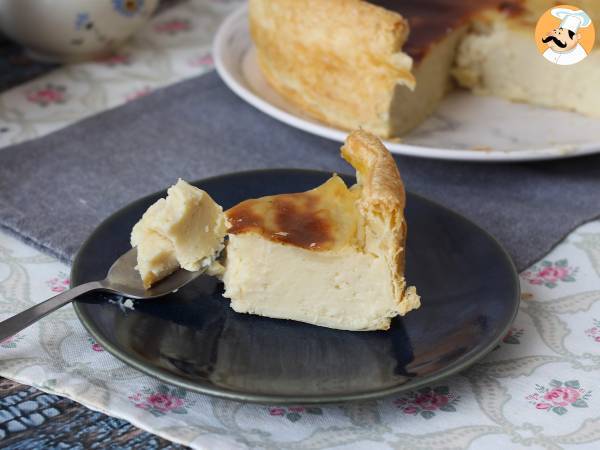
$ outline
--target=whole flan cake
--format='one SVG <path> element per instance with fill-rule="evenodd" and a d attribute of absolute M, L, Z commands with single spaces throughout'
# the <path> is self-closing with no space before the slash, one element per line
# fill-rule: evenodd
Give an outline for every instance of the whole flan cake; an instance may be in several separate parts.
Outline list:
<path fill-rule="evenodd" d="M 284 97 L 310 115 L 324 122 L 343 129 L 361 128 L 385 138 L 401 136 L 417 126 L 435 110 L 448 91 L 457 84 L 476 92 L 549 107 L 565 109 L 600 117 L 600 49 L 596 48 L 584 61 L 573 66 L 557 66 L 547 62 L 538 52 L 533 34 L 537 18 L 556 2 L 547 0 L 329 0 L 249 0 L 249 15 L 251 34 L 256 47 L 259 66 L 270 85 Z M 585 10 L 592 18 L 600 20 L 600 1 L 581 0 L 570 3 Z"/>

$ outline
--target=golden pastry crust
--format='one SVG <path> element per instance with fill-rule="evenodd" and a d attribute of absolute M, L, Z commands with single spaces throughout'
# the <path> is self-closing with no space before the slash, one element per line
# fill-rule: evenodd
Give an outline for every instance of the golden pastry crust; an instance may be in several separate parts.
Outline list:
<path fill-rule="evenodd" d="M 348 129 L 364 128 L 381 136 L 388 136 L 391 132 L 389 124 L 390 107 L 396 84 L 414 87 L 415 80 L 411 72 L 412 59 L 401 50 L 407 38 L 408 26 L 405 20 L 398 14 L 359 0 L 337 0 L 324 2 L 320 0 L 249 0 L 250 29 L 256 47 L 259 65 L 268 82 L 284 97 L 318 119 L 332 125 Z"/>
<path fill-rule="evenodd" d="M 347 130 L 361 128 L 385 138 L 402 135 L 418 125 L 435 110 L 450 85 L 450 70 L 456 46 L 466 27 L 470 15 L 479 8 L 496 7 L 503 0 L 463 0 L 451 5 L 445 0 L 430 0 L 425 5 L 419 0 L 369 2 L 359 0 L 249 0 L 250 29 L 257 53 L 258 64 L 268 82 L 279 94 L 308 114 L 322 122 Z M 414 29 L 409 41 L 409 24 L 406 17 L 410 19 Z M 419 71 L 425 57 L 430 58 L 423 70 Z M 521 0 L 508 0 L 503 3 L 517 2 Z M 422 88 L 413 93 L 417 84 Z M 400 6 L 401 14 L 393 9 Z"/>
<path fill-rule="evenodd" d="M 358 203 L 359 211 L 364 221 L 365 238 L 364 243 L 366 251 L 383 256 L 389 266 L 394 285 L 394 293 L 401 316 L 420 306 L 420 299 L 414 287 L 407 288 L 404 277 L 405 255 L 405 247 L 407 228 L 404 218 L 405 198 L 405 190 L 396 163 L 389 152 L 377 137 L 367 132 L 361 130 L 350 133 L 341 151 L 342 157 L 357 170 L 357 186 L 361 191 Z"/>
<path fill-rule="evenodd" d="M 378 138 L 372 134 L 362 130 L 356 130 L 349 135 L 341 149 L 341 156 L 356 169 L 359 183 L 362 187 L 361 203 L 368 209 L 372 210 L 385 208 L 387 212 L 402 213 L 405 206 L 405 190 L 395 161 L 389 152 Z"/>

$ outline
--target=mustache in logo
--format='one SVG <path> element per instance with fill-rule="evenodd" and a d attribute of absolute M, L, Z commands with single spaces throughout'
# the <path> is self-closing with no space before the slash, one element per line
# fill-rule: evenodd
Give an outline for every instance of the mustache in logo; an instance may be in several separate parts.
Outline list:
<path fill-rule="evenodd" d="M 553 41 L 557 46 L 561 48 L 565 48 L 567 45 L 567 44 L 562 42 L 557 38 L 554 36 L 547 36 L 547 37 L 542 39 L 543 44 L 544 43 L 547 43 L 551 41 Z"/>

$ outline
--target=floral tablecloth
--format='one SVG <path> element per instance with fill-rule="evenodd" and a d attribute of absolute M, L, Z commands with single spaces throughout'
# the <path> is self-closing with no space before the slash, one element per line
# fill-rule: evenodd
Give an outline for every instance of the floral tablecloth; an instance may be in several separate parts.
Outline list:
<path fill-rule="evenodd" d="M 136 426 L 176 442 L 204 449 L 325 449 L 486 449 L 491 448 L 600 449 L 600 221 L 587 224 L 574 231 L 545 258 L 521 274 L 522 304 L 514 326 L 498 347 L 480 363 L 461 374 L 420 390 L 371 402 L 321 406 L 261 406 L 217 399 L 176 388 L 147 377 L 111 356 L 87 334 L 70 305 L 0 344 L 0 375 L 77 401 L 91 408 L 129 421 Z M 131 44 L 113 57 L 100 61 L 61 68 L 0 94 L 0 147 L 47 134 L 82 118 L 146 94 L 158 87 L 203 73 L 212 67 L 209 49 L 210 40 L 219 21 L 237 3 L 214 0 L 198 0 L 181 3 L 157 16 Z M 0 232 L 0 315 L 2 319 L 67 288 L 69 268 L 10 235 Z M 27 413 L 27 407 L 16 403 L 0 410 L 0 444 L 7 433 L 44 419 Z"/>

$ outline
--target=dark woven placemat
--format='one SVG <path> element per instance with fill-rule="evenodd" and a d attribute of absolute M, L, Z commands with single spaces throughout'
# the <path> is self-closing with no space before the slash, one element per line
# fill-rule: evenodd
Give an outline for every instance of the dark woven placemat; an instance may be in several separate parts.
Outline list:
<path fill-rule="evenodd" d="M 272 119 L 240 100 L 223 84 L 214 72 L 167 88 L 137 101 L 95 116 L 48 136 L 0 150 L 0 224 L 65 260 L 72 258 L 82 242 L 98 223 L 114 211 L 139 197 L 168 187 L 180 177 L 190 180 L 246 169 L 273 167 L 298 167 L 347 172 L 353 171 L 339 156 L 340 144 L 307 134 Z M 504 244 L 521 270 L 545 254 L 574 227 L 600 215 L 600 155 L 576 159 L 524 164 L 479 164 L 396 157 L 407 188 L 459 211 L 491 232 Z"/>
<path fill-rule="evenodd" d="M 156 449 L 167 450 L 184 449 L 188 447 L 175 444 L 152 434 L 139 430 L 126 421 L 108 416 L 88 409 L 77 403 L 65 398 L 45 393 L 32 387 L 22 385 L 0 377 L 0 448 L 15 450 L 60 449 L 116 449 L 130 450 L 135 449 L 152 450 Z"/>

